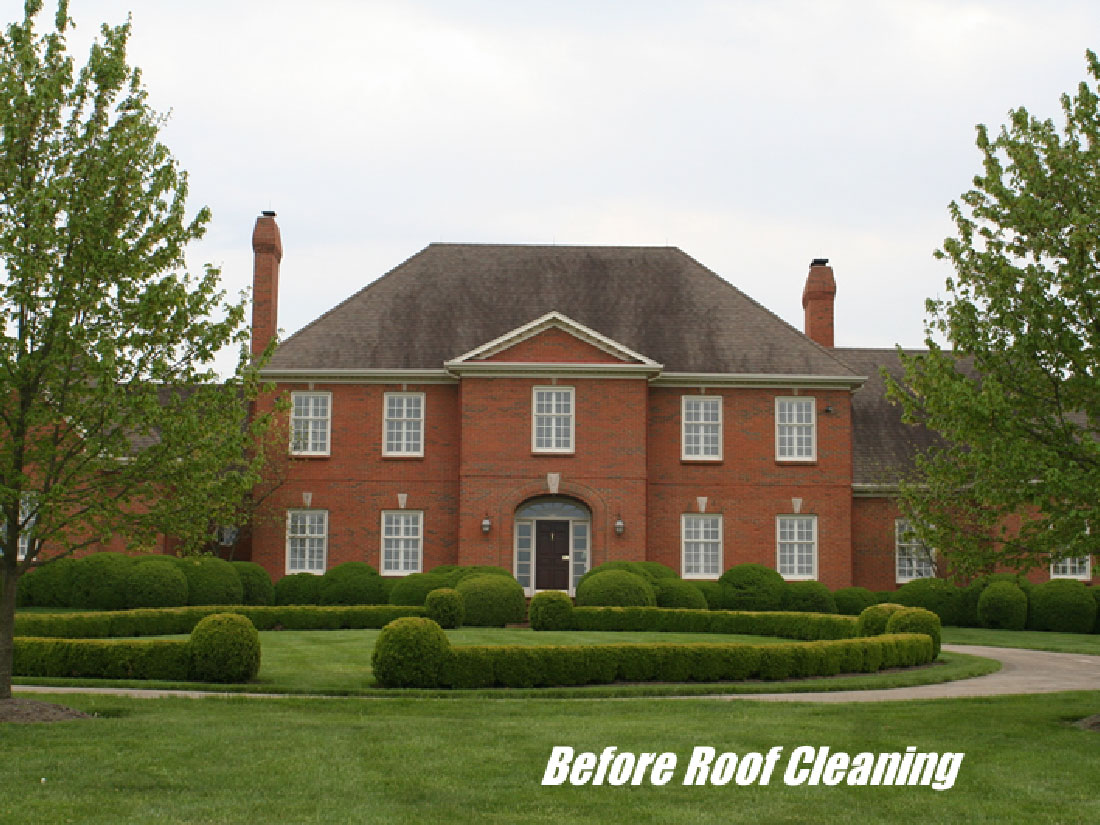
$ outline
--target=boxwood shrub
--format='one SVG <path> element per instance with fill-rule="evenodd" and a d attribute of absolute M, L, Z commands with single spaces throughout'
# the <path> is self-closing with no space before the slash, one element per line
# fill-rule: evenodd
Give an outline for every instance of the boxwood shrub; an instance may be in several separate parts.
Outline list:
<path fill-rule="evenodd" d="M 982 594 L 989 585 L 998 582 L 1009 582 L 1018 586 L 1024 591 L 1026 597 L 1032 586 L 1031 582 L 1023 575 L 1011 573 L 997 573 L 977 577 L 967 585 L 960 588 L 960 610 L 959 621 L 961 626 L 972 627 L 982 627 L 981 620 L 978 611 L 978 604 Z"/>
<path fill-rule="evenodd" d="M 514 578 L 497 575 L 485 575 L 462 579 L 455 589 L 461 594 L 465 608 L 465 625 L 501 627 L 509 623 L 523 622 L 526 618 L 526 598 L 522 587 Z"/>
<path fill-rule="evenodd" d="M 726 588 L 720 583 L 716 581 L 696 580 L 687 580 L 689 584 L 693 586 L 701 592 L 705 599 L 708 608 L 712 610 L 729 609 L 729 603 L 730 599 L 726 592 Z"/>
<path fill-rule="evenodd" d="M 1026 625 L 1028 610 L 1028 599 L 1023 590 L 1012 581 L 996 581 L 982 588 L 978 602 L 978 614 L 980 625 L 985 628 L 1015 630 L 1022 630 Z"/>
<path fill-rule="evenodd" d="M 450 644 L 441 627 L 430 619 L 422 617 L 406 617 L 395 620 L 384 627 L 378 636 L 373 649 L 372 666 L 375 678 L 382 687 L 438 687 L 441 674 L 447 670 L 450 657 Z"/>
<path fill-rule="evenodd" d="M 498 575 L 512 578 L 512 573 L 502 567 L 489 565 L 440 565 L 428 572 L 432 575 L 443 576 L 445 583 L 441 587 L 455 588 L 460 580 L 481 575 Z"/>
<path fill-rule="evenodd" d="M 450 587 L 448 574 L 430 573 L 416 573 L 405 576 L 397 580 L 393 585 L 389 595 L 389 603 L 396 605 L 423 606 L 428 593 L 439 588 Z"/>
<path fill-rule="evenodd" d="M 944 625 L 959 625 L 962 617 L 963 609 L 962 591 L 951 582 L 937 578 L 924 578 L 911 581 L 901 586 L 894 595 L 892 602 L 912 607 L 921 607 L 937 614 Z"/>
<path fill-rule="evenodd" d="M 1032 588 L 1029 598 L 1028 628 L 1035 630 L 1081 633 L 1088 633 L 1092 631 L 1096 619 L 1097 603 L 1082 582 L 1068 579 L 1054 579 Z"/>
<path fill-rule="evenodd" d="M 434 621 L 443 628 L 450 629 L 461 627 L 465 618 L 465 610 L 463 597 L 458 591 L 452 588 L 440 588 L 430 592 L 426 598 L 424 608 L 426 617 Z"/>
<path fill-rule="evenodd" d="M 530 602 L 528 610 L 531 628 L 536 631 L 547 631 L 570 630 L 572 626 L 573 600 L 563 591 L 542 591 L 534 595 Z"/>
<path fill-rule="evenodd" d="M 797 581 L 785 583 L 780 609 L 787 611 L 825 613 L 837 613 L 838 609 L 833 595 L 824 584 L 816 581 Z"/>
<path fill-rule="evenodd" d="M 71 567 L 70 580 L 71 593 L 70 602 L 71 607 L 96 610 L 115 610 L 127 608 L 126 586 L 127 577 L 135 561 L 129 556 L 112 552 L 99 552 L 82 557 Z"/>
<path fill-rule="evenodd" d="M 385 604 L 385 588 L 382 582 L 382 578 L 374 567 L 363 562 L 347 562 L 335 566 L 326 571 L 321 578 L 319 597 L 321 605 Z"/>
<path fill-rule="evenodd" d="M 131 608 L 185 606 L 188 602 L 188 583 L 182 571 L 169 557 L 164 557 L 131 564 L 125 580 L 126 607 Z"/>
<path fill-rule="evenodd" d="M 844 615 L 858 616 L 865 608 L 878 603 L 878 599 L 873 592 L 865 588 L 856 586 L 839 589 L 832 594 L 837 607 L 837 612 Z"/>
<path fill-rule="evenodd" d="M 1087 589 L 1096 602 L 1097 608 L 1096 618 L 1092 632 L 1095 634 L 1100 634 L 1100 586 L 1092 586 Z"/>
<path fill-rule="evenodd" d="M 667 608 L 708 609 L 708 603 L 701 590 L 688 581 L 677 578 L 665 578 L 657 580 L 655 585 L 657 606 Z"/>
<path fill-rule="evenodd" d="M 891 614 L 905 607 L 895 603 L 885 602 L 865 608 L 859 615 L 857 629 L 857 636 L 876 636 L 885 633 L 886 625 Z"/>
<path fill-rule="evenodd" d="M 191 651 L 189 640 L 88 639 L 17 637 L 14 642 L 13 675 L 31 677 L 142 679 L 182 681 L 191 678 Z"/>
<path fill-rule="evenodd" d="M 780 609 L 785 588 L 785 581 L 778 572 L 761 564 L 747 563 L 731 567 L 719 577 L 719 582 L 727 587 L 728 609 L 738 610 L 771 611 Z"/>
<path fill-rule="evenodd" d="M 670 568 L 660 563 L 649 561 L 625 561 L 617 560 L 603 563 L 588 570 L 578 583 L 578 587 L 587 578 L 605 572 L 615 570 L 628 572 L 640 576 L 655 588 L 658 581 L 666 579 L 679 579 L 677 573 Z"/>
<path fill-rule="evenodd" d="M 854 617 L 825 614 L 779 612 L 749 612 L 670 609 L 643 607 L 575 607 L 572 613 L 572 629 L 588 631 L 644 631 L 736 634 L 770 636 L 807 640 L 820 640 L 850 638 L 856 635 L 858 620 Z"/>
<path fill-rule="evenodd" d="M 933 642 L 933 660 L 938 657 L 941 646 L 941 623 L 939 617 L 934 613 L 923 608 L 908 608 L 891 613 L 886 624 L 886 634 L 915 633 L 923 633 L 931 637 Z"/>
<path fill-rule="evenodd" d="M 254 562 L 246 561 L 235 561 L 231 562 L 241 581 L 242 587 L 242 604 L 249 605 L 269 605 L 274 604 L 274 586 L 266 569 Z"/>
<path fill-rule="evenodd" d="M 24 606 L 47 607 L 72 607 L 72 575 L 76 560 L 70 557 L 63 557 L 51 561 L 21 576 L 19 584 L 24 594 Z"/>
<path fill-rule="evenodd" d="M 201 681 L 235 683 L 249 681 L 255 677 L 259 670 L 261 654 L 258 632 L 250 620 L 242 615 L 230 613 L 216 613 L 200 620 L 192 632 L 189 641 L 192 678 Z"/>
<path fill-rule="evenodd" d="M 190 556 L 177 559 L 177 563 L 188 581 L 188 605 L 237 605 L 243 602 L 243 587 L 240 578 L 232 564 L 222 559 L 212 556 Z"/>
<path fill-rule="evenodd" d="M 577 606 L 656 606 L 656 596 L 652 584 L 644 576 L 622 569 L 609 569 L 582 578 L 577 587 L 576 602 Z"/>
<path fill-rule="evenodd" d="M 274 583 L 275 605 L 318 605 L 320 598 L 321 576 L 306 572 L 302 572 L 284 576 Z"/>

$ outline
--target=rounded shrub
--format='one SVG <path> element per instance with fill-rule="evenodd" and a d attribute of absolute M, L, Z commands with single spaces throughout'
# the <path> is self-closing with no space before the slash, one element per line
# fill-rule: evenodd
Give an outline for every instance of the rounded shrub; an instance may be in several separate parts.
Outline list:
<path fill-rule="evenodd" d="M 944 625 L 959 625 L 962 617 L 962 590 L 949 581 L 936 578 L 925 578 L 911 581 L 901 586 L 893 596 L 893 602 L 912 607 L 921 607 L 937 614 Z"/>
<path fill-rule="evenodd" d="M 677 578 L 664 578 L 658 580 L 656 584 L 656 602 L 659 607 L 668 608 L 695 609 L 703 610 L 708 609 L 708 603 L 702 592 L 690 582 Z"/>
<path fill-rule="evenodd" d="M 212 556 L 190 556 L 179 559 L 177 563 L 188 581 L 188 605 L 241 605 L 243 598 L 243 585 L 235 568 L 228 561 Z"/>
<path fill-rule="evenodd" d="M 730 568 L 720 576 L 719 582 L 729 588 L 730 603 L 728 609 L 752 611 L 774 611 L 780 609 L 785 588 L 785 582 L 782 576 L 775 570 L 760 564 L 744 563 Z"/>
<path fill-rule="evenodd" d="M 63 557 L 49 562 L 22 576 L 19 583 L 23 590 L 26 601 L 25 606 L 46 607 L 72 607 L 72 574 L 77 561 L 70 557 Z"/>
<path fill-rule="evenodd" d="M 275 593 L 274 586 L 266 569 L 254 562 L 246 561 L 235 561 L 231 563 L 237 572 L 242 584 L 242 605 L 270 605 L 274 604 Z"/>
<path fill-rule="evenodd" d="M 430 619 L 421 617 L 403 617 L 388 623 L 380 632 L 375 643 L 372 656 L 372 668 L 376 680 L 382 687 L 438 687 L 451 657 L 451 651 L 448 639 L 438 624 Z"/>
<path fill-rule="evenodd" d="M 218 682 L 244 682 L 253 679 L 259 671 L 261 651 L 258 633 L 252 623 L 247 617 L 237 614 L 221 613 L 208 616 L 199 621 L 190 635 L 191 677 L 199 681 Z"/>
<path fill-rule="evenodd" d="M 647 579 L 637 574 L 621 569 L 610 569 L 582 579 L 577 586 L 576 602 L 578 606 L 656 606 L 656 598 L 653 587 Z"/>
<path fill-rule="evenodd" d="M 980 625 L 984 628 L 1014 630 L 1022 630 L 1026 625 L 1028 610 L 1028 599 L 1023 590 L 1011 581 L 996 581 L 983 588 L 978 601 L 978 613 Z"/>
<path fill-rule="evenodd" d="M 140 563 L 132 564 L 126 578 L 126 606 L 130 608 L 151 608 L 184 606 L 188 604 L 188 583 L 182 571 L 169 557 L 158 559 L 144 560 Z"/>
<path fill-rule="evenodd" d="M 933 660 L 939 656 L 941 645 L 941 622 L 938 616 L 933 612 L 923 608 L 904 608 L 894 612 L 889 616 L 885 628 L 885 633 L 920 633 L 930 636 L 933 642 Z"/>
<path fill-rule="evenodd" d="M 482 626 L 501 627 L 509 623 L 523 622 L 526 617 L 526 598 L 522 587 L 514 578 L 495 575 L 488 575 L 463 579 L 459 582 L 456 589 L 462 596 L 465 608 L 465 626 Z"/>
<path fill-rule="evenodd" d="M 726 610 L 731 597 L 727 592 L 728 588 L 716 581 L 694 580 L 687 580 L 689 584 L 696 588 L 704 596 L 708 609 L 713 610 Z"/>
<path fill-rule="evenodd" d="M 326 571 L 321 578 L 319 595 L 320 605 L 360 605 L 385 603 L 385 589 L 382 578 L 374 567 L 363 562 L 347 562 L 335 566 Z"/>
<path fill-rule="evenodd" d="M 512 578 L 512 574 L 502 567 L 489 565 L 471 565 L 467 566 L 453 565 L 444 565 L 432 569 L 429 574 L 443 577 L 445 582 L 444 587 L 453 588 L 463 579 L 481 575 L 499 575 Z"/>
<path fill-rule="evenodd" d="M 531 628 L 536 631 L 547 631 L 570 630 L 572 625 L 573 600 L 563 591 L 541 591 L 532 597 L 528 610 Z"/>
<path fill-rule="evenodd" d="M 428 618 L 436 622 L 441 628 L 450 629 L 461 627 L 465 618 L 465 610 L 463 597 L 458 591 L 452 588 L 439 588 L 428 593 L 425 602 L 425 613 Z"/>
<path fill-rule="evenodd" d="M 1095 634 L 1100 634 L 1100 586 L 1090 586 L 1088 590 L 1096 603 L 1097 607 L 1096 619 L 1095 620 L 1092 632 Z"/>
<path fill-rule="evenodd" d="M 389 598 L 389 603 L 394 605 L 423 606 L 428 594 L 433 590 L 450 586 L 446 575 L 433 573 L 414 573 L 397 580 L 390 591 Z"/>
<path fill-rule="evenodd" d="M 858 616 L 865 608 L 878 603 L 878 599 L 875 593 L 865 588 L 856 586 L 839 589 L 832 594 L 837 607 L 837 612 L 843 615 Z"/>
<path fill-rule="evenodd" d="M 1028 628 L 1035 630 L 1081 633 L 1091 633 L 1096 619 L 1097 603 L 1082 582 L 1068 579 L 1055 579 L 1032 587 L 1029 599 Z"/>
<path fill-rule="evenodd" d="M 625 561 L 617 560 L 603 563 L 588 570 L 578 583 L 578 588 L 585 579 L 601 573 L 613 570 L 626 571 L 642 577 L 655 588 L 657 582 L 666 579 L 678 579 L 679 577 L 673 570 L 660 563 L 647 561 Z"/>
<path fill-rule="evenodd" d="M 77 559 L 71 570 L 71 593 L 70 602 L 73 607 L 94 610 L 118 610 L 127 608 L 126 584 L 128 575 L 134 563 L 131 557 L 119 553 L 109 552 L 99 552 Z"/>
<path fill-rule="evenodd" d="M 275 605 L 319 605 L 320 595 L 321 577 L 307 572 L 301 572 L 295 574 L 287 575 L 275 582 L 274 587 Z"/>
<path fill-rule="evenodd" d="M 860 613 L 857 628 L 857 636 L 862 637 L 880 635 L 884 633 L 890 615 L 906 607 L 902 605 L 887 602 L 867 607 Z"/>
<path fill-rule="evenodd" d="M 1016 585 L 1022 589 L 1026 596 L 1030 591 L 1032 584 L 1027 578 L 1020 574 L 1008 573 L 997 573 L 978 577 L 961 589 L 959 624 L 966 627 L 978 627 L 982 626 L 978 611 L 978 603 L 986 587 L 996 582 L 1008 582 Z"/>
<path fill-rule="evenodd" d="M 837 613 L 837 606 L 832 594 L 825 585 L 817 581 L 796 581 L 786 583 L 781 604 L 781 610 L 796 612 Z"/>

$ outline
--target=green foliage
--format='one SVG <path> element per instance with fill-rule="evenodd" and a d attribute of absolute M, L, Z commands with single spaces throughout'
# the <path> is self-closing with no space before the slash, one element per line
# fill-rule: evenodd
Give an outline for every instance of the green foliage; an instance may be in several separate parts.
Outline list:
<path fill-rule="evenodd" d="M 189 556 L 177 559 L 177 563 L 187 580 L 188 588 L 188 604 L 193 605 L 240 605 L 243 601 L 243 585 L 235 567 L 227 561 L 211 556 Z"/>
<path fill-rule="evenodd" d="M 191 648 L 188 640 L 158 640 L 43 638 L 16 638 L 14 640 L 13 675 L 28 677 L 74 677 L 184 681 L 191 678 Z"/>
<path fill-rule="evenodd" d="M 614 570 L 625 571 L 639 576 L 646 580 L 655 589 L 658 582 L 665 579 L 678 579 L 676 572 L 664 565 L 656 562 L 646 561 L 609 561 L 589 569 L 578 583 L 578 588 L 585 579 L 603 572 Z"/>
<path fill-rule="evenodd" d="M 446 574 L 433 573 L 416 573 L 405 576 L 395 582 L 389 594 L 389 603 L 396 605 L 423 606 L 428 595 L 432 590 L 453 586 L 448 583 L 451 578 Z"/>
<path fill-rule="evenodd" d="M 269 605 L 274 604 L 275 596 L 274 586 L 269 575 L 265 569 L 257 563 L 248 561 L 233 561 L 232 564 L 237 573 L 242 585 L 242 604 L 249 605 Z"/>
<path fill-rule="evenodd" d="M 617 631 L 715 633 L 770 636 L 806 640 L 816 640 L 850 638 L 856 635 L 858 621 L 853 617 L 823 614 L 779 612 L 749 612 L 670 609 L 647 607 L 575 607 L 572 613 L 572 629 L 583 631 Z"/>
<path fill-rule="evenodd" d="M 732 609 L 732 592 L 719 582 L 702 580 L 687 580 L 689 584 L 701 592 L 709 609 L 714 610 Z"/>
<path fill-rule="evenodd" d="M 385 604 L 385 589 L 381 577 L 375 568 L 363 562 L 348 562 L 331 567 L 321 578 L 320 597 L 320 604 Z"/>
<path fill-rule="evenodd" d="M 944 437 L 944 443 L 918 459 L 918 475 L 902 487 L 902 502 L 926 544 L 941 549 L 954 570 L 966 575 L 999 566 L 1015 570 L 1046 567 L 1051 559 L 1097 553 L 1100 536 L 1086 528 L 1100 523 L 1100 388 L 1095 365 L 1100 362 L 1100 317 L 1096 297 L 1100 292 L 1100 151 L 1100 119 L 1096 89 L 1100 81 L 1100 60 L 1087 52 L 1088 76 L 1074 95 L 1062 95 L 1063 124 L 1034 117 L 1022 108 L 1010 112 L 1009 122 L 994 135 L 979 125 L 977 142 L 984 168 L 950 211 L 957 231 L 936 255 L 954 267 L 945 298 L 928 301 L 927 355 L 905 356 L 905 384 L 890 382 L 890 394 L 904 405 L 906 420 L 927 426 Z M 1039 512 L 1042 517 L 1017 519 L 1018 514 Z M 946 338 L 950 351 L 936 344 Z"/>
<path fill-rule="evenodd" d="M 1032 585 L 1028 579 L 1020 574 L 1008 573 L 998 573 L 976 577 L 966 586 L 961 588 L 959 625 L 965 627 L 983 627 L 978 612 L 978 605 L 983 591 L 991 584 L 997 582 L 1009 582 L 1016 585 L 1022 589 L 1026 595 L 1030 592 Z"/>
<path fill-rule="evenodd" d="M 63 557 L 52 560 L 21 578 L 20 583 L 24 588 L 26 595 L 26 606 L 45 607 L 72 607 L 72 574 L 76 560 L 70 557 Z"/>
<path fill-rule="evenodd" d="M 1093 586 L 1088 588 L 1090 594 L 1094 599 L 1097 606 L 1096 619 L 1093 628 L 1092 633 L 1096 634 L 1100 634 L 1100 586 Z"/>
<path fill-rule="evenodd" d="M 145 560 L 131 565 L 125 581 L 126 608 L 147 608 L 181 606 L 188 604 L 188 583 L 183 573 L 170 557 Z"/>
<path fill-rule="evenodd" d="M 541 591 L 532 597 L 528 610 L 531 628 L 536 631 L 545 631 L 568 630 L 572 628 L 573 601 L 567 594 L 561 591 Z"/>
<path fill-rule="evenodd" d="M 319 605 L 320 599 L 321 577 L 307 572 L 303 572 L 285 576 L 274 583 L 275 605 Z"/>
<path fill-rule="evenodd" d="M 838 613 L 837 605 L 833 595 L 824 584 L 816 581 L 796 581 L 787 583 L 784 589 L 781 605 L 781 609 L 785 611 L 828 613 Z"/>
<path fill-rule="evenodd" d="M 656 596 L 651 582 L 642 576 L 620 568 L 613 568 L 598 572 L 593 575 L 586 575 L 578 584 L 576 595 L 576 605 L 581 606 L 656 606 Z"/>
<path fill-rule="evenodd" d="M 378 684 L 384 687 L 438 687 L 451 657 L 451 645 L 439 625 L 430 619 L 419 617 L 407 617 L 394 620 L 383 628 L 375 644 L 372 656 L 372 668 Z"/>
<path fill-rule="evenodd" d="M 885 630 L 885 634 L 922 633 L 931 637 L 933 642 L 933 660 L 938 657 L 941 647 L 941 622 L 939 617 L 931 611 L 917 607 L 895 611 L 889 615 Z"/>
<path fill-rule="evenodd" d="M 462 596 L 465 608 L 465 626 L 490 626 L 501 627 L 509 623 L 523 622 L 526 617 L 526 599 L 522 588 L 514 578 L 497 575 L 485 575 L 462 579 L 455 588 Z"/>
<path fill-rule="evenodd" d="M 785 581 L 778 572 L 763 565 L 752 563 L 746 563 L 731 567 L 723 573 L 718 581 L 728 589 L 725 593 L 729 596 L 728 609 L 770 611 L 780 609 L 785 588 Z"/>
<path fill-rule="evenodd" d="M 949 581 L 936 578 L 924 578 L 911 581 L 901 586 L 893 595 L 893 601 L 898 604 L 927 609 L 937 614 L 944 625 L 960 625 L 963 611 L 963 598 L 962 591 Z"/>
<path fill-rule="evenodd" d="M 234 683 L 250 681 L 259 671 L 261 653 L 258 632 L 249 619 L 242 615 L 230 613 L 218 613 L 203 618 L 195 627 L 190 636 L 191 670 L 192 678 L 200 681 Z"/>
<path fill-rule="evenodd" d="M 115 610 L 127 607 L 126 585 L 128 576 L 134 562 L 131 557 L 118 553 L 102 552 L 88 555 L 77 560 L 70 573 L 70 603 L 72 607 L 99 610 Z"/>
<path fill-rule="evenodd" d="M 1029 596 L 1028 629 L 1077 633 L 1088 633 L 1092 631 L 1096 619 L 1097 603 L 1082 582 L 1066 579 L 1055 579 L 1033 587 Z"/>
<path fill-rule="evenodd" d="M 844 615 L 858 616 L 865 608 L 880 602 L 875 593 L 865 588 L 856 586 L 839 589 L 832 594 L 837 607 L 837 612 Z"/>
<path fill-rule="evenodd" d="M 441 565 L 428 572 L 432 576 L 442 576 L 445 583 L 440 587 L 454 588 L 463 579 L 481 575 L 497 575 L 513 577 L 509 571 L 499 566 L 483 565 L 471 565 L 467 566 L 455 565 Z"/>
<path fill-rule="evenodd" d="M 884 602 L 865 609 L 859 614 L 857 636 L 877 636 L 886 632 L 886 628 L 890 615 L 906 607 L 897 603 Z"/>
<path fill-rule="evenodd" d="M 1011 581 L 995 581 L 983 589 L 978 601 L 978 616 L 982 627 L 994 629 L 1023 630 L 1026 625 L 1028 610 L 1028 598 L 1022 589 Z"/>
<path fill-rule="evenodd" d="M 424 608 L 426 617 L 436 622 L 441 628 L 450 629 L 461 627 L 465 619 L 465 607 L 462 595 L 456 590 L 452 588 L 440 588 L 430 592 L 426 598 Z"/>
<path fill-rule="evenodd" d="M 670 608 L 701 609 L 708 609 L 708 603 L 701 590 L 688 581 L 677 578 L 663 578 L 656 581 L 656 602 L 659 607 Z"/>

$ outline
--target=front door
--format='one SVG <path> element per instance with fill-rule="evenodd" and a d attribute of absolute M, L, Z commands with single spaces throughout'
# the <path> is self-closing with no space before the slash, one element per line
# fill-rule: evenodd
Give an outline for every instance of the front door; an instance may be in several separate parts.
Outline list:
<path fill-rule="evenodd" d="M 569 521 L 539 520 L 536 524 L 536 541 L 535 588 L 539 590 L 557 590 L 568 591 L 570 550 L 569 543 Z"/>

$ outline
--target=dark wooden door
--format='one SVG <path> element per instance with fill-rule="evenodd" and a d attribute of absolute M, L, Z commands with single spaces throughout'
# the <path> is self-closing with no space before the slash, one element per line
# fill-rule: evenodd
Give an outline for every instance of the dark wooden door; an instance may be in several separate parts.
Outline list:
<path fill-rule="evenodd" d="M 569 535 L 570 523 L 566 521 L 551 521 L 541 520 L 536 522 L 536 545 L 535 588 L 541 590 L 553 589 L 567 591 L 569 584 L 569 558 L 570 548 Z"/>

